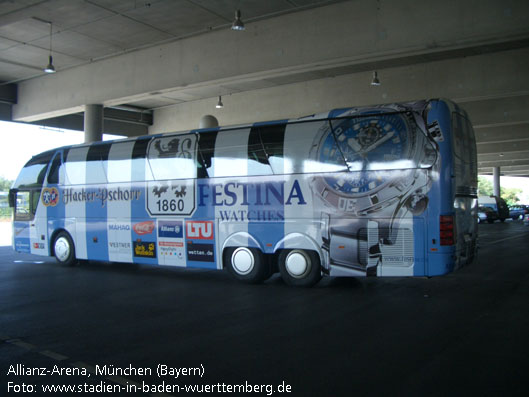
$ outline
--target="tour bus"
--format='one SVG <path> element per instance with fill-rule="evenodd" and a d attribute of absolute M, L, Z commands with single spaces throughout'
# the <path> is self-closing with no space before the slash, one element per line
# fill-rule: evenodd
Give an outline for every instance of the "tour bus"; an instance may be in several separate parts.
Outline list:
<path fill-rule="evenodd" d="M 278 271 L 288 285 L 312 286 L 323 276 L 429 276 L 443 275 L 471 262 L 475 256 L 477 233 L 477 174 L 476 147 L 472 127 L 464 110 L 450 100 L 432 100 L 340 109 L 300 118 L 228 127 L 221 127 L 62 147 L 36 155 L 25 165 L 10 191 L 10 205 L 14 207 L 13 246 L 17 252 L 55 256 L 58 262 L 71 266 L 79 260 L 88 260 L 216 269 L 227 268 L 238 280 L 258 284 Z"/>

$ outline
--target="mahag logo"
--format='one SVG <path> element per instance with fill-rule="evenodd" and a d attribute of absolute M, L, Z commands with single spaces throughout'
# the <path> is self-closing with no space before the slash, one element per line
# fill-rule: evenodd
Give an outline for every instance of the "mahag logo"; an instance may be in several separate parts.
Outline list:
<path fill-rule="evenodd" d="M 186 221 L 186 232 L 187 238 L 192 239 L 204 239 L 209 240 L 213 239 L 213 221 Z"/>

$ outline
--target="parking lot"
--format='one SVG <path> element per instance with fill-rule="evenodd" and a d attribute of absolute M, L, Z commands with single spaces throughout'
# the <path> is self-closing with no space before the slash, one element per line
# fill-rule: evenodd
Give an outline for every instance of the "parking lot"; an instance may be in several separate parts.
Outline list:
<path fill-rule="evenodd" d="M 526 371 L 529 351 L 529 229 L 520 221 L 479 225 L 479 253 L 477 262 L 450 275 L 434 278 L 369 278 L 363 279 L 327 278 L 311 289 L 288 288 L 277 275 L 262 285 L 244 285 L 233 280 L 226 272 L 172 269 L 120 264 L 87 263 L 71 268 L 58 265 L 53 259 L 13 253 L 10 247 L 0 247 L 0 348 L 1 394 L 15 391 L 13 387 L 34 386 L 33 395 L 41 395 L 45 385 L 80 385 L 112 387 L 115 395 L 168 395 L 185 394 L 183 386 L 209 385 L 211 393 L 260 395 L 281 394 L 300 396 L 419 395 L 525 395 L 529 387 Z M 27 373 L 30 368 L 46 368 L 47 374 Z M 127 374 L 112 374 L 112 368 L 130 369 Z M 156 373 L 160 369 L 176 368 L 180 371 Z M 173 386 L 162 390 L 153 388 L 160 385 Z M 95 373 L 106 365 L 106 374 Z"/>

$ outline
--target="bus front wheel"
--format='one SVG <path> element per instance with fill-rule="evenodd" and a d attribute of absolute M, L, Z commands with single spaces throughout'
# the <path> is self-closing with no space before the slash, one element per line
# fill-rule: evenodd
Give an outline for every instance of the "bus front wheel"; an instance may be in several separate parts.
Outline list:
<path fill-rule="evenodd" d="M 315 285 L 321 278 L 321 269 L 319 256 L 315 251 L 294 249 L 292 250 L 282 250 L 279 256 L 279 267 L 281 275 L 286 284 L 293 286 L 308 287 Z"/>
<path fill-rule="evenodd" d="M 224 262 L 233 276 L 240 281 L 252 284 L 261 283 L 270 276 L 269 263 L 265 259 L 262 253 L 259 249 L 247 247 L 239 247 L 235 248 L 227 248 L 224 252 Z"/>
<path fill-rule="evenodd" d="M 75 265 L 77 262 L 75 255 L 75 247 L 72 240 L 70 236 L 67 232 L 61 231 L 56 237 L 54 243 L 54 254 L 58 262 L 64 265 L 71 266 Z"/>

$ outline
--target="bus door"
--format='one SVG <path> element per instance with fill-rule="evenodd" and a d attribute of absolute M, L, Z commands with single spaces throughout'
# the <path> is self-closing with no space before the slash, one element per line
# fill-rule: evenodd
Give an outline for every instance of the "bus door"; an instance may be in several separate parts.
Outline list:
<path fill-rule="evenodd" d="M 14 209 L 13 245 L 16 251 L 20 252 L 35 253 L 39 253 L 46 248 L 45 239 L 45 233 L 41 236 L 41 231 L 45 229 L 46 219 L 42 221 L 45 223 L 41 226 L 42 220 L 35 216 L 36 214 L 41 194 L 41 189 L 32 188 L 28 189 L 10 189 L 10 203 Z M 40 240 L 42 236 L 44 241 Z M 44 229 L 41 228 L 44 225 Z"/>
<path fill-rule="evenodd" d="M 21 252 L 25 252 L 43 255 L 47 255 L 46 210 L 43 203 L 46 200 L 58 202 L 58 192 L 51 191 L 43 186 L 49 163 L 54 153 L 50 151 L 33 157 L 23 168 L 17 178 L 10 192 L 9 197 L 10 204 L 14 209 L 13 240 L 13 245 L 15 250 Z"/>

